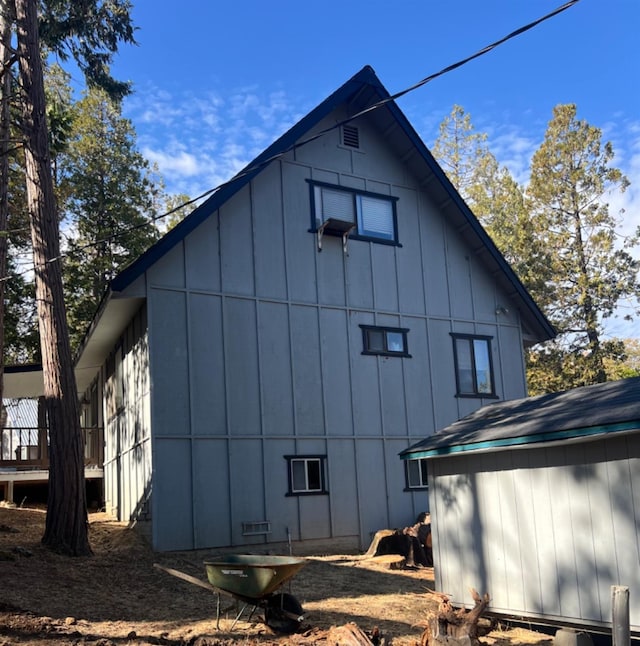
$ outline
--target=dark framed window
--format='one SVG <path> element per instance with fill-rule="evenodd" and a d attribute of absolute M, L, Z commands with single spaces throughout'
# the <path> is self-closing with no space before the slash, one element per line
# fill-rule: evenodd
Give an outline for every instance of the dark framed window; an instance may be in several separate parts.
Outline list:
<path fill-rule="evenodd" d="M 326 455 L 304 455 L 296 456 L 290 455 L 284 456 L 287 462 L 288 474 L 288 489 L 287 496 L 308 495 L 322 495 L 328 493 L 326 486 L 325 471 Z"/>
<path fill-rule="evenodd" d="M 408 328 L 399 328 L 378 326 L 360 325 L 363 335 L 363 349 L 362 354 L 369 355 L 397 356 L 408 357 L 412 357 L 408 352 L 407 336 Z"/>
<path fill-rule="evenodd" d="M 495 397 L 495 392 L 491 346 L 492 337 L 452 333 L 454 348 L 454 359 L 455 363 L 457 395 L 464 397 Z"/>
<path fill-rule="evenodd" d="M 405 461 L 405 468 L 406 490 L 411 490 L 428 489 L 428 482 L 427 459 L 423 458 L 411 459 Z"/>
<path fill-rule="evenodd" d="M 312 231 L 316 232 L 322 229 L 328 235 L 342 235 L 348 230 L 350 238 L 374 241 L 389 244 L 398 244 L 396 204 L 397 198 L 390 196 L 314 182 L 310 182 L 312 207 Z"/>

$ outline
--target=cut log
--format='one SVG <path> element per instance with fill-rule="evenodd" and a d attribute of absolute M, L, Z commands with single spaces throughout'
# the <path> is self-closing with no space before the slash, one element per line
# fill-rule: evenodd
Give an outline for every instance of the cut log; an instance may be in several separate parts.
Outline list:
<path fill-rule="evenodd" d="M 361 629 L 355 623 L 351 622 L 340 626 L 330 628 L 327 634 L 326 641 L 327 644 L 343 646 L 372 646 L 380 641 L 374 641 Z"/>
<path fill-rule="evenodd" d="M 447 595 L 436 593 L 440 600 L 439 608 L 435 613 L 431 613 L 427 620 L 427 627 L 423 633 L 420 642 L 421 646 L 434 646 L 438 645 L 457 646 L 479 646 L 478 633 L 478 622 L 489 603 L 490 598 L 487 593 L 481 598 L 475 589 L 470 589 L 475 604 L 474 608 L 468 611 L 464 608 L 454 609 Z"/>
<path fill-rule="evenodd" d="M 384 537 L 390 536 L 394 534 L 396 530 L 390 529 L 384 529 L 376 532 L 370 546 L 367 551 L 362 557 L 371 557 L 375 556 L 380 542 Z"/>

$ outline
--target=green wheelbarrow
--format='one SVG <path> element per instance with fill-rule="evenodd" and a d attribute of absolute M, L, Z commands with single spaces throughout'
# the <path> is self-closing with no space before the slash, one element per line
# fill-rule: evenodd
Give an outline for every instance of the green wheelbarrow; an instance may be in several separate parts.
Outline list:
<path fill-rule="evenodd" d="M 251 607 L 248 621 L 258 607 L 264 609 L 264 622 L 275 631 L 283 633 L 291 633 L 296 631 L 304 619 L 302 606 L 292 594 L 277 591 L 281 586 L 292 578 L 306 563 L 304 559 L 284 556 L 231 554 L 215 560 L 204 560 L 208 583 L 179 571 L 156 564 L 154 566 L 172 575 L 205 588 L 217 594 L 216 614 L 216 627 L 219 628 L 220 608 L 220 591 L 229 595 L 244 603 L 230 627 L 232 631 L 246 608 Z"/>

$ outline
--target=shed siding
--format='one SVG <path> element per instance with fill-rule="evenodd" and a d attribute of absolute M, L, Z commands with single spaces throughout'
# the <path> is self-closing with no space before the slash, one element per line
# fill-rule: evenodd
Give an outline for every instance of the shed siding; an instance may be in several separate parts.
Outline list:
<path fill-rule="evenodd" d="M 427 505 L 426 495 L 404 492 L 404 467 L 397 454 L 402 449 L 485 403 L 482 399 L 457 398 L 451 332 L 462 330 L 491 335 L 495 370 L 509 375 L 510 390 L 524 396 L 524 380 L 512 377 L 522 370 L 520 326 L 516 318 L 496 318 L 497 302 L 515 311 L 489 275 L 476 276 L 485 271 L 437 206 L 364 121 L 360 120 L 362 151 L 352 151 L 339 146 L 338 130 L 290 153 L 269 166 L 147 272 L 155 452 L 154 476 L 164 483 L 154 491 L 154 511 L 158 514 L 154 548 L 163 550 L 287 540 L 287 529 L 296 540 L 352 537 L 355 546 L 366 547 L 372 533 L 383 527 L 408 525 Z M 350 239 L 345 255 L 340 238 L 325 236 L 319 253 L 316 234 L 311 233 L 310 179 L 397 196 L 399 246 Z M 286 454 L 326 454 L 330 495 L 287 498 Z M 364 356 L 361 324 L 408 328 L 409 358 Z M 242 521 L 270 520 L 272 534 L 251 539 L 241 534 Z M 174 504 L 180 504 L 193 496 L 183 519 L 190 527 L 178 527 L 172 517 Z M 186 479 L 170 461 L 174 447 L 182 467 L 194 472 Z M 506 380 L 497 374 L 499 386 Z"/>
<path fill-rule="evenodd" d="M 621 585 L 630 587 L 630 618 L 633 631 L 640 629 L 640 546 L 638 537 L 640 484 L 640 445 L 637 434 L 546 448 L 535 448 L 430 460 L 431 473 L 434 543 L 437 551 L 436 588 L 449 591 L 455 603 L 472 603 L 467 589 L 471 587 L 491 593 L 491 609 L 504 613 L 597 625 L 610 622 L 611 585 Z"/>

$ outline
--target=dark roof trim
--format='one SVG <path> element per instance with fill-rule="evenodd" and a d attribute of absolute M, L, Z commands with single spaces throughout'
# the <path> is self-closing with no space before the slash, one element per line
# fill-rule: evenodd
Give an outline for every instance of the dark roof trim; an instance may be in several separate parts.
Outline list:
<path fill-rule="evenodd" d="M 279 155 L 293 147 L 296 142 L 306 134 L 320 121 L 343 103 L 348 101 L 365 83 L 383 89 L 372 68 L 366 66 L 277 140 L 232 179 L 221 187 L 209 198 L 128 267 L 111 281 L 111 291 L 118 292 L 124 290 L 137 278 L 190 233 L 248 183 Z"/>
<path fill-rule="evenodd" d="M 576 439 L 622 432 L 627 432 L 640 429 L 640 420 L 635 421 L 562 431 L 556 431 L 531 435 L 462 444 L 443 446 L 428 450 L 422 450 L 417 447 L 414 451 L 410 448 L 400 453 L 400 457 L 404 460 L 426 458 L 432 458 L 466 453 L 486 451 L 497 449 Z"/>
<path fill-rule="evenodd" d="M 34 372 L 42 371 L 42 364 L 33 364 L 15 365 L 4 365 L 4 372 L 8 374 L 18 374 Z"/>
<path fill-rule="evenodd" d="M 557 333 L 533 299 L 523 284 L 461 196 L 408 120 L 398 107 L 395 102 L 391 101 L 386 105 L 406 134 L 420 153 L 437 179 L 460 211 L 464 214 L 470 226 L 509 280 L 518 294 L 526 304 L 549 339 L 554 338 Z M 384 87 L 380 86 L 386 98 L 390 96 Z"/>
<path fill-rule="evenodd" d="M 396 104 L 371 67 L 366 65 L 357 73 L 257 157 L 234 178 L 220 188 L 198 208 L 117 276 L 110 284 L 112 292 L 119 292 L 125 289 L 166 253 L 182 240 L 249 182 L 266 166 L 284 152 L 289 150 L 326 116 L 343 103 L 347 103 L 365 86 L 373 87 L 380 98 L 372 106 L 382 101 L 384 105 L 374 109 L 387 109 L 391 114 L 467 221 L 470 226 L 515 290 L 539 326 L 541 335 L 550 339 L 556 337 L 556 331 L 533 300 L 531 296 L 460 195 L 408 120 Z M 373 109 L 371 105 L 361 112 Z"/>

